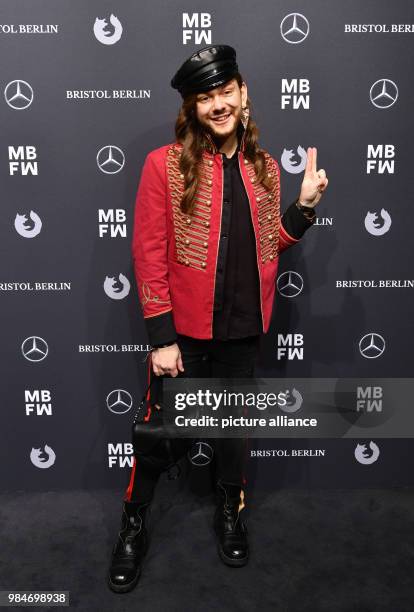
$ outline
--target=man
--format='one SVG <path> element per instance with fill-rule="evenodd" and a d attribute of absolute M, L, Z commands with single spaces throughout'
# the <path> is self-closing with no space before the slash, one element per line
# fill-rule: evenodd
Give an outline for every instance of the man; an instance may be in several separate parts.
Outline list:
<path fill-rule="evenodd" d="M 246 84 L 238 71 L 235 49 L 226 45 L 215 45 L 196 51 L 178 70 L 171 82 L 184 99 L 175 125 L 176 141 L 152 151 L 146 157 L 137 193 L 132 248 L 138 290 L 150 343 L 153 347 L 148 362 L 148 380 L 163 376 L 212 377 L 252 377 L 261 334 L 268 332 L 272 312 L 279 253 L 296 244 L 315 219 L 315 207 L 328 183 L 324 170 L 316 171 L 316 149 L 308 147 L 306 169 L 299 196 L 280 218 L 280 170 L 276 161 L 258 145 L 258 130 L 251 116 Z M 134 442 L 134 464 L 124 502 L 121 531 L 114 547 L 109 575 L 109 587 L 116 592 L 130 591 L 140 577 L 140 565 L 148 545 L 145 517 L 158 477 L 170 464 L 171 457 L 161 444 L 148 456 L 140 455 L 138 445 Z M 240 515 L 245 505 L 245 445 L 242 439 L 214 440 L 217 505 L 214 522 L 219 556 L 225 564 L 236 567 L 246 565 L 249 555 L 246 526 Z M 149 394 L 148 418 L 163 403 L 159 386 Z M 174 460 L 178 460 L 187 448 L 183 440 L 172 440 Z"/>

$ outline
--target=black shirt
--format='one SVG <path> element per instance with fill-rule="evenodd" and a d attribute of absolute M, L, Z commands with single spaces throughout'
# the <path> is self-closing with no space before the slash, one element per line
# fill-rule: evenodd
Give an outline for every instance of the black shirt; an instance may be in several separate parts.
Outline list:
<path fill-rule="evenodd" d="M 238 146 L 231 159 L 222 152 L 223 166 L 223 196 L 221 229 L 216 274 L 213 319 L 213 338 L 222 340 L 240 338 L 259 334 L 263 332 L 260 302 L 260 290 L 255 237 L 248 198 L 241 175 L 238 158 L 240 140 Z M 309 221 L 293 202 L 288 208 L 282 217 L 283 226 L 292 237 L 299 239 L 315 220 Z"/>
<path fill-rule="evenodd" d="M 213 339 L 228 339 L 244 337 L 263 333 L 260 303 L 260 287 L 257 263 L 255 238 L 249 203 L 240 172 L 238 159 L 239 145 L 230 159 L 223 153 L 223 196 L 221 229 L 216 274 L 213 321 Z"/>

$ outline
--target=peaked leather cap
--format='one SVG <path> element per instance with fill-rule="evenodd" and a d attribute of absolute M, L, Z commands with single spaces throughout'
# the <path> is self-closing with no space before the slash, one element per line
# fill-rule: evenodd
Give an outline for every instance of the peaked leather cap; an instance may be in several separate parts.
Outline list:
<path fill-rule="evenodd" d="M 228 45 L 212 45 L 199 50 L 191 55 L 182 65 L 171 80 L 171 86 L 179 91 L 183 98 L 190 93 L 205 92 L 221 85 L 232 79 L 238 71 L 238 66 L 236 62 L 236 52 L 234 48 Z"/>

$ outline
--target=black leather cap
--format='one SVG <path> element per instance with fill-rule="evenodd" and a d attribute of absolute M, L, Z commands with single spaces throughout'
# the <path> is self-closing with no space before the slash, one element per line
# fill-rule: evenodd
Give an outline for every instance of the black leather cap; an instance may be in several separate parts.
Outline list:
<path fill-rule="evenodd" d="M 171 80 L 171 86 L 179 91 L 183 98 L 190 93 L 204 92 L 219 86 L 232 79 L 238 71 L 238 66 L 236 62 L 236 52 L 233 47 L 226 45 L 214 45 L 199 50 L 189 57 L 182 65 Z"/>

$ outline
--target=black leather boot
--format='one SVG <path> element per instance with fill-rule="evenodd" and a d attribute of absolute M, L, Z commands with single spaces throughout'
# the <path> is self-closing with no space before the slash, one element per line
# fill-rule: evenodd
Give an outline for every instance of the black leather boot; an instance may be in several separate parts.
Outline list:
<path fill-rule="evenodd" d="M 249 551 L 247 539 L 247 527 L 240 517 L 239 507 L 240 501 L 240 488 L 222 483 L 217 483 L 218 503 L 214 517 L 214 527 L 217 537 L 218 552 L 221 559 L 226 565 L 237 567 L 244 566 L 248 561 Z"/>
<path fill-rule="evenodd" d="M 134 502 L 124 501 L 123 508 L 121 528 L 119 532 L 117 541 L 113 547 L 111 564 L 108 577 L 108 584 L 111 590 L 117 593 L 127 592 L 133 589 L 136 585 L 139 579 L 141 572 L 141 562 L 148 549 L 148 536 L 145 524 L 145 514 L 149 503 L 141 504 Z"/>

